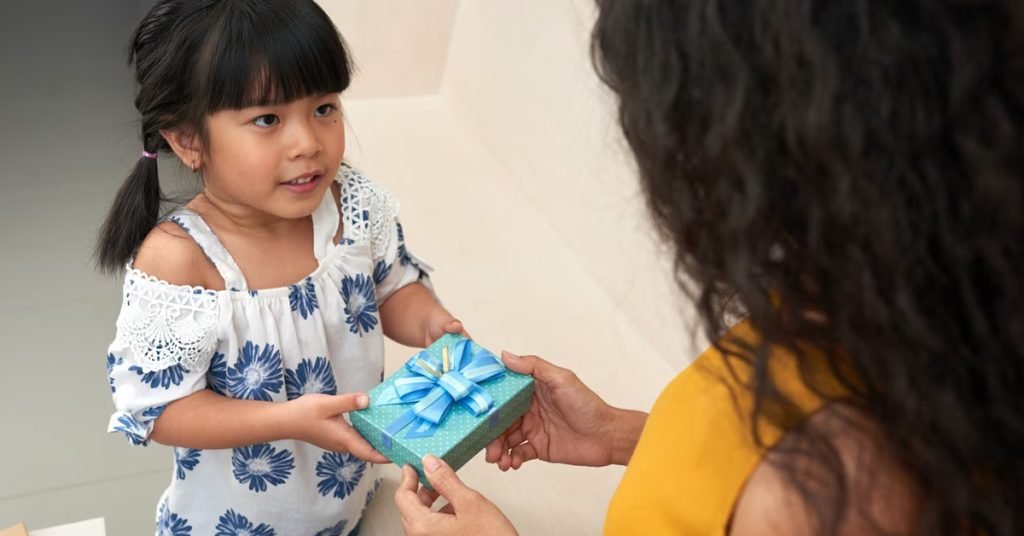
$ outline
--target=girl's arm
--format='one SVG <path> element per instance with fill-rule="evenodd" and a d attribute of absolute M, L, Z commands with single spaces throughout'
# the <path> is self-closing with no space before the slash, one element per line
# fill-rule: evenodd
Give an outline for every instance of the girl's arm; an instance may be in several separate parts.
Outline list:
<path fill-rule="evenodd" d="M 413 347 L 426 347 L 446 333 L 463 333 L 463 325 L 439 303 L 432 292 L 420 283 L 412 283 L 401 288 L 389 296 L 380 307 L 381 322 L 385 335 L 403 345 Z"/>
<path fill-rule="evenodd" d="M 207 388 L 170 403 L 155 422 L 151 439 L 164 445 L 205 449 L 222 449 L 286 439 L 286 430 L 285 404 L 251 400 L 232 399 L 219 395 Z"/>
<path fill-rule="evenodd" d="M 334 452 L 349 452 L 361 459 L 375 463 L 387 463 L 387 459 L 371 447 L 343 418 L 341 414 L 367 407 L 369 398 L 361 392 L 338 395 L 309 394 L 288 402 L 270 402 L 227 398 L 205 388 L 185 397 L 171 402 L 156 421 L 150 438 L 159 443 L 171 446 L 204 449 L 224 449 L 288 439 L 305 441 Z"/>

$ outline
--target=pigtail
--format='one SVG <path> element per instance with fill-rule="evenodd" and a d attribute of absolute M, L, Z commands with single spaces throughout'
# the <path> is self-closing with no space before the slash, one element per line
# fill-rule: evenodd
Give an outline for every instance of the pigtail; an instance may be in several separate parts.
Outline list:
<path fill-rule="evenodd" d="M 174 54 L 181 46 L 170 30 L 180 15 L 181 3 L 173 0 L 158 1 L 135 29 L 128 46 L 128 64 L 134 66 L 137 86 L 135 105 L 142 117 L 142 150 L 139 159 L 118 191 L 100 232 L 95 252 L 95 256 L 99 269 L 105 273 L 116 274 L 133 258 L 143 241 L 158 223 L 163 197 L 159 182 L 157 152 L 169 147 L 160 134 L 161 129 L 174 125 L 181 114 L 181 103 L 176 99 L 185 94 L 181 81 L 181 53 Z"/>
<path fill-rule="evenodd" d="M 159 183 L 157 159 L 147 156 L 141 156 L 126 180 L 118 191 L 101 231 L 97 249 L 97 258 L 100 269 L 107 273 L 115 273 L 120 270 L 132 259 L 141 243 L 158 222 L 163 197 Z"/>

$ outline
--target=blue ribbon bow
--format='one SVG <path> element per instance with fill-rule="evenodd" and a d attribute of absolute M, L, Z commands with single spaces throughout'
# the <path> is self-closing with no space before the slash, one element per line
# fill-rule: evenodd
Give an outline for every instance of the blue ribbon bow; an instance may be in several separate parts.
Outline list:
<path fill-rule="evenodd" d="M 419 438 L 433 435 L 450 409 L 459 402 L 477 417 L 493 409 L 494 403 L 493 397 L 477 383 L 505 375 L 505 370 L 495 355 L 481 348 L 474 353 L 469 339 L 462 339 L 453 345 L 442 347 L 442 359 L 438 360 L 426 351 L 422 351 L 412 357 L 403 367 L 412 374 L 397 379 L 373 403 L 378 406 L 416 403 L 413 407 L 401 415 L 388 426 L 382 435 L 382 441 L 389 449 L 394 435 L 411 423 L 413 427 L 406 433 L 405 438 Z"/>

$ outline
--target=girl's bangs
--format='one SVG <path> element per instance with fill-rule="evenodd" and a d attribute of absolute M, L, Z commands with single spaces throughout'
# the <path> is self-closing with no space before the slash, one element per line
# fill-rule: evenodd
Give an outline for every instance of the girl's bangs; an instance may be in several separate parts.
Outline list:
<path fill-rule="evenodd" d="M 281 104 L 312 95 L 339 93 L 349 87 L 352 67 L 345 45 L 330 19 L 316 5 L 312 10 L 295 7 L 284 12 L 262 12 L 254 1 L 245 12 L 225 12 L 219 32 L 215 32 L 206 47 L 205 60 L 200 62 L 195 80 L 200 81 L 196 95 L 207 98 L 206 112 Z"/>

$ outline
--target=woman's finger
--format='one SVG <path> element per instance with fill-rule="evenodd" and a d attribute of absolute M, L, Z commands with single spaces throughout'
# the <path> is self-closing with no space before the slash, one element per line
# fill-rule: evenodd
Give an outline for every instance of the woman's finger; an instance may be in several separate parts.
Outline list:
<path fill-rule="evenodd" d="M 403 523 L 408 527 L 415 520 L 428 515 L 432 512 L 429 507 L 423 505 L 417 493 L 417 489 L 419 486 L 419 480 L 416 471 L 409 464 L 402 467 L 402 479 L 394 496 L 395 503 L 403 519 Z"/>
<path fill-rule="evenodd" d="M 488 463 L 495 463 L 499 461 L 503 453 L 507 452 L 506 443 L 506 434 L 503 433 L 490 443 L 487 446 L 485 450 L 485 461 Z"/>
<path fill-rule="evenodd" d="M 521 427 L 520 427 L 515 430 L 511 432 L 508 436 L 506 440 L 506 445 L 507 449 L 510 449 L 528 440 L 527 439 L 525 433 Z"/>
<path fill-rule="evenodd" d="M 522 443 L 521 438 L 518 442 L 513 442 L 508 438 L 509 434 L 513 433 L 519 430 L 522 424 L 522 418 L 520 417 L 503 433 L 486 447 L 486 451 L 485 458 L 488 463 L 495 463 L 499 461 L 502 454 L 507 453 L 511 445 Z"/>
<path fill-rule="evenodd" d="M 427 508 L 431 508 L 434 504 L 439 496 L 436 492 L 425 487 L 420 487 L 419 492 L 418 490 L 417 495 L 423 505 L 424 504 Z"/>
<path fill-rule="evenodd" d="M 516 446 L 510 450 L 511 462 L 511 467 L 514 469 L 519 469 L 523 463 L 539 458 L 537 452 L 534 446 L 531 443 L 527 442 Z"/>
<path fill-rule="evenodd" d="M 446 499 L 457 508 L 462 508 L 472 502 L 477 495 L 474 491 L 464 484 L 447 463 L 442 459 L 429 454 L 423 458 L 422 463 L 428 479 L 431 485 L 438 494 Z"/>

